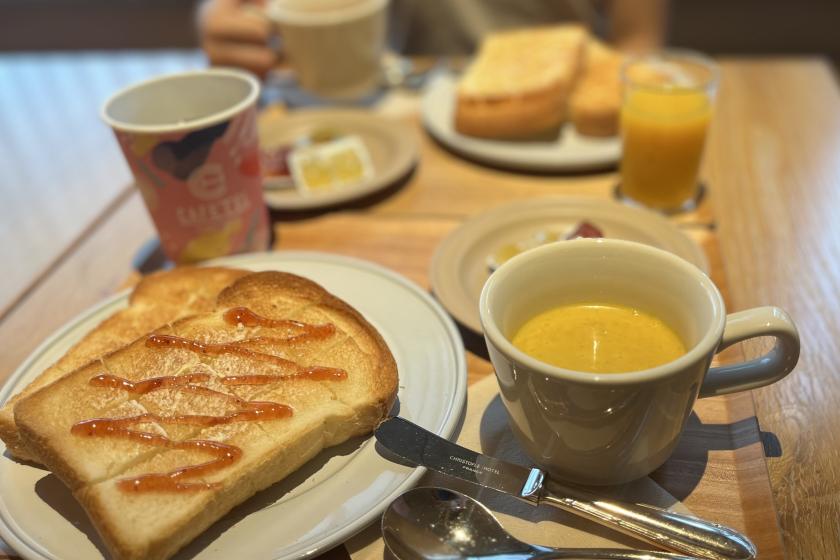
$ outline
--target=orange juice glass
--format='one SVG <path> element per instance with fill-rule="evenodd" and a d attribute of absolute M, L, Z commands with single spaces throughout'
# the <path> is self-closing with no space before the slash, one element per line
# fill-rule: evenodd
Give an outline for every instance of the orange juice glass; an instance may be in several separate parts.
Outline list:
<path fill-rule="evenodd" d="M 620 192 L 623 197 L 653 209 L 668 212 L 675 212 L 691 209 L 699 194 L 698 174 L 708 128 L 712 116 L 718 73 L 716 64 L 705 56 L 687 51 L 667 51 L 629 60 L 623 68 L 624 96 L 621 113 L 621 131 L 623 143 L 623 154 L 620 169 L 621 179 Z"/>

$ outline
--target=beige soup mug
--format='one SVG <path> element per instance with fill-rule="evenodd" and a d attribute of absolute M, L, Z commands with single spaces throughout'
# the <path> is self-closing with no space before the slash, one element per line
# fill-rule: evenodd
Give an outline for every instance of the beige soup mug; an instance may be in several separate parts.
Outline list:
<path fill-rule="evenodd" d="M 493 273 L 480 294 L 480 318 L 512 430 L 529 456 L 553 475 L 574 482 L 599 485 L 618 484 L 647 475 L 661 465 L 674 450 L 696 399 L 757 388 L 780 380 L 794 368 L 800 351 L 797 329 L 786 312 L 776 307 L 762 307 L 726 315 L 723 299 L 712 281 L 693 265 L 668 252 L 637 243 L 607 239 L 581 239 L 550 244 L 515 256 Z M 667 322 L 683 340 L 688 352 L 668 364 L 637 372 L 598 374 L 573 371 L 543 363 L 515 348 L 509 339 L 525 321 L 543 311 L 560 305 L 589 302 L 624 304 L 649 313 Z M 775 347 L 758 359 L 721 367 L 709 368 L 714 355 L 728 346 L 752 337 L 775 337 Z"/>

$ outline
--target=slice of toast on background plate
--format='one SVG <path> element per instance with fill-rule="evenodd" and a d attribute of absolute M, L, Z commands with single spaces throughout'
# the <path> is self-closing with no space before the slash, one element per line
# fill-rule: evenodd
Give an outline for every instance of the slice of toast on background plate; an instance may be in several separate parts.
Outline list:
<path fill-rule="evenodd" d="M 506 139 L 523 139 L 541 135 L 558 129 L 565 118 L 567 100 L 581 65 L 588 34 L 583 26 L 570 24 L 490 33 L 484 38 L 477 56 L 459 81 L 456 95 L 455 128 L 459 133 L 476 137 Z"/>
<path fill-rule="evenodd" d="M 624 61 L 623 55 L 595 38 L 590 38 L 586 46 L 584 68 L 569 99 L 569 118 L 578 133 L 586 136 L 609 137 L 617 135 L 619 130 L 619 118 L 622 99 L 621 67 Z"/>

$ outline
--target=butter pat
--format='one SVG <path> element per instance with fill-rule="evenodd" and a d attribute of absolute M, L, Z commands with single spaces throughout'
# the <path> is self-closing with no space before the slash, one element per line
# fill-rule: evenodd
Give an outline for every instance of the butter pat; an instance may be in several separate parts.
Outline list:
<path fill-rule="evenodd" d="M 296 189 L 304 195 L 316 195 L 320 193 L 353 186 L 373 178 L 374 170 L 368 150 L 360 138 L 352 135 L 327 142 L 314 144 L 303 148 L 296 149 L 289 155 L 289 164 Z"/>

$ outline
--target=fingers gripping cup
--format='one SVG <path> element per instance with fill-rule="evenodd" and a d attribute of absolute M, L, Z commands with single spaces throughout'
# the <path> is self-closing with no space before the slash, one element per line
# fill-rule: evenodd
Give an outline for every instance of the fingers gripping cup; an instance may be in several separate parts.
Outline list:
<path fill-rule="evenodd" d="M 696 399 L 755 388 L 780 380 L 794 368 L 799 354 L 799 336 L 789 316 L 779 308 L 763 307 L 727 315 L 720 293 L 708 277 L 692 265 L 665 251 L 628 241 L 582 239 L 551 244 L 520 254 L 501 266 L 485 284 L 480 300 L 480 315 L 486 341 L 513 432 L 533 460 L 559 478 L 586 484 L 618 484 L 644 476 L 659 467 L 674 450 Z M 776 345 L 769 353 L 755 360 L 710 369 L 714 354 L 739 341 L 758 336 L 775 337 Z M 679 339 L 679 351 L 674 355 L 671 336 Z M 622 363 L 624 369 L 600 365 Z M 563 352 L 551 353 L 561 343 Z M 521 337 L 532 338 L 522 345 Z"/>
<path fill-rule="evenodd" d="M 208 69 L 158 77 L 129 87 L 112 96 L 103 106 L 102 117 L 113 129 L 158 232 L 164 252 L 175 263 L 189 263 L 234 253 L 265 250 L 269 237 L 268 213 L 263 198 L 256 123 L 256 102 L 259 92 L 259 82 L 246 72 L 222 69 Z"/>

